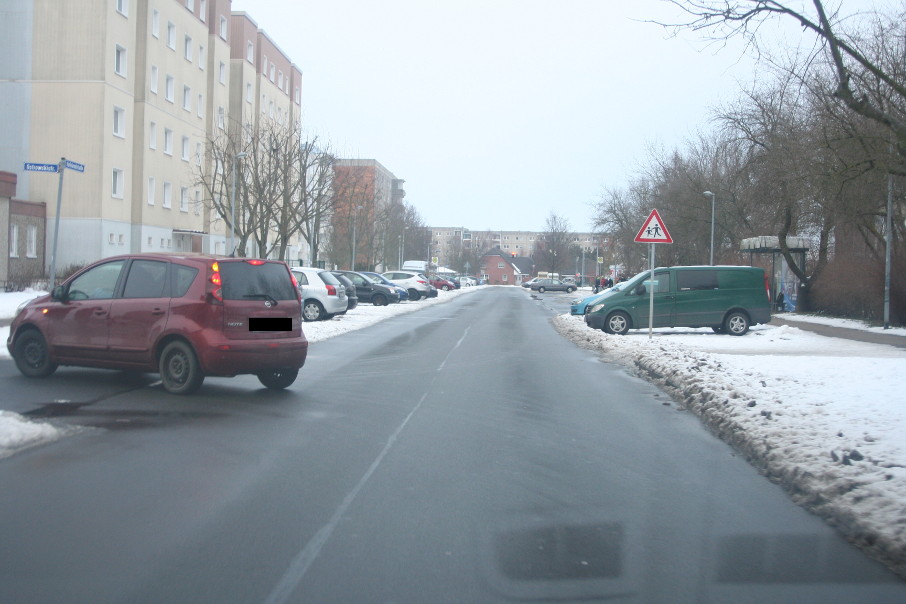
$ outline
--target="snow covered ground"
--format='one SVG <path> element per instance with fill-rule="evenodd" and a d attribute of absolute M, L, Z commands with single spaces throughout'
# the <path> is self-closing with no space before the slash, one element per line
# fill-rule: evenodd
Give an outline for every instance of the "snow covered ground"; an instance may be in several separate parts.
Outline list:
<path fill-rule="evenodd" d="M 632 331 L 627 336 L 612 336 L 587 328 L 581 318 L 566 314 L 554 317 L 554 326 L 566 337 L 662 387 L 673 396 L 678 409 L 695 412 L 710 429 L 731 444 L 770 479 L 782 485 L 798 503 L 814 511 L 871 554 L 906 576 L 906 408 L 902 377 L 906 372 L 906 349 L 821 336 L 790 326 L 755 326 L 744 338 L 713 334 L 710 329 L 656 329 L 650 339 L 647 330 Z M 305 324 L 305 332 L 312 343 L 370 325 L 398 314 L 414 311 L 491 287 L 485 286 L 447 292 L 432 300 L 379 307 L 365 305 L 330 321 Z M 0 411 L 0 458 L 30 446 L 61 437 L 62 432 L 48 424 L 29 420 L 16 414 Z M 905 329 L 879 330 L 857 322 L 796 315 L 782 315 L 787 319 L 820 323 L 906 336 Z M 0 319 L 10 318 L 21 301 L 37 295 L 37 291 L 17 294 L 0 294 Z M 5 343 L 9 328 L 1 327 L 0 335 Z"/>

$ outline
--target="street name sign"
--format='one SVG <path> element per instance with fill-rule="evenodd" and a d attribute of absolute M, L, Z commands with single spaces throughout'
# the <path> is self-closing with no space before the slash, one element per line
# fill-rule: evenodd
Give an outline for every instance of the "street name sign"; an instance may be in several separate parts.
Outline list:
<path fill-rule="evenodd" d="M 85 167 L 83 164 L 79 163 L 69 160 L 65 160 L 65 167 L 68 169 L 83 173 L 85 171 Z"/>
<path fill-rule="evenodd" d="M 58 172 L 58 164 L 36 163 L 27 162 L 23 164 L 26 171 L 47 172 L 51 172 L 55 173 Z"/>

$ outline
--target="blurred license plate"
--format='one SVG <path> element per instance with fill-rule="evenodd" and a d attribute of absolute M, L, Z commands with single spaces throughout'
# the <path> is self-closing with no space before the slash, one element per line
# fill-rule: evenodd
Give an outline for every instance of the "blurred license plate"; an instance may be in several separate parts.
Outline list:
<path fill-rule="evenodd" d="M 249 331 L 258 332 L 284 332 L 292 330 L 292 319 L 289 317 L 272 317 L 268 318 L 250 318 L 248 323 L 249 327 Z"/>

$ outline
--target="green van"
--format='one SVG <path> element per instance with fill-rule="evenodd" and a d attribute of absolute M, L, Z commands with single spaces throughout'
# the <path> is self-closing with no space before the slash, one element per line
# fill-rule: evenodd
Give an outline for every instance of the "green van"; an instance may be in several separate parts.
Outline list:
<path fill-rule="evenodd" d="M 740 336 L 745 334 L 751 325 L 770 322 L 771 308 L 767 278 L 762 268 L 736 266 L 679 266 L 654 269 L 654 327 L 711 327 L 716 332 Z M 623 335 L 630 329 L 646 328 L 649 324 L 651 270 L 637 275 L 595 303 L 584 317 L 588 326 L 609 333 Z"/>

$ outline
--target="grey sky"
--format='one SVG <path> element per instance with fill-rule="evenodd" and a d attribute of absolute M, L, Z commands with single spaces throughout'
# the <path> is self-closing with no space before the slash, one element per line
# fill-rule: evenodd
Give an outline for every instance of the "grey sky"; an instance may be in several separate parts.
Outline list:
<path fill-rule="evenodd" d="M 677 10 L 661 0 L 315 0 L 233 0 L 233 10 L 245 11 L 303 71 L 303 128 L 328 142 L 341 156 L 376 159 L 406 183 L 407 201 L 417 208 L 427 225 L 507 230 L 542 230 L 551 211 L 568 219 L 574 231 L 591 230 L 592 204 L 606 187 L 624 186 L 651 145 L 673 148 L 708 124 L 711 106 L 736 97 L 739 83 L 753 80 L 753 61 L 743 55 L 739 42 L 720 48 L 691 33 L 669 39 L 663 29 L 644 20 L 673 20 Z"/>

